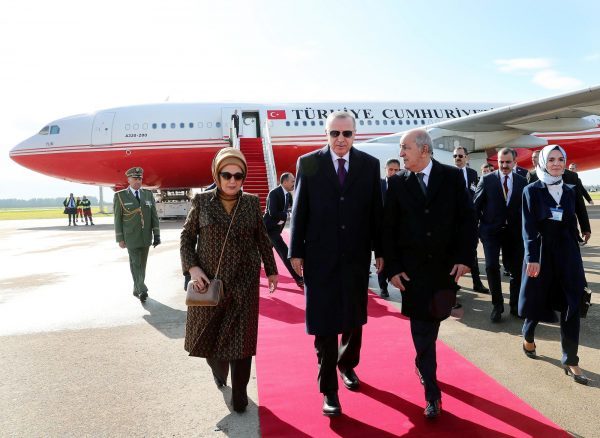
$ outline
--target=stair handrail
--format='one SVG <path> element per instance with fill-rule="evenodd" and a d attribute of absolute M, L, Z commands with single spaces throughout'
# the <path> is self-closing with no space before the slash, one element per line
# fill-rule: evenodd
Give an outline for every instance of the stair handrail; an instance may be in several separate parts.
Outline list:
<path fill-rule="evenodd" d="M 238 133 L 235 127 L 234 123 L 231 123 L 229 131 L 230 141 L 231 146 L 237 149 L 240 149 L 238 134 Z"/>
<path fill-rule="evenodd" d="M 265 128 L 263 131 L 263 151 L 265 159 L 267 178 L 268 185 L 269 187 L 269 191 L 273 189 L 277 186 L 277 177 L 275 164 L 270 132 L 269 125 L 269 119 L 265 123 Z"/>

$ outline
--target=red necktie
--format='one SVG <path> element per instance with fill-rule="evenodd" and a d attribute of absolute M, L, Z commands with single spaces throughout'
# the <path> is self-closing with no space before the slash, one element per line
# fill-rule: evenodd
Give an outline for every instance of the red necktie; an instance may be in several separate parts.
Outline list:
<path fill-rule="evenodd" d="M 503 184 L 505 196 L 505 198 L 508 198 L 509 187 L 508 186 L 508 175 L 505 175 L 504 183 Z"/>

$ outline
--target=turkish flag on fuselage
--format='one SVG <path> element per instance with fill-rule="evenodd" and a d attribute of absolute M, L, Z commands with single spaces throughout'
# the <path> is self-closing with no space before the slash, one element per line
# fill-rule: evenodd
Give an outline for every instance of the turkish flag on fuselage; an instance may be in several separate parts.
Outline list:
<path fill-rule="evenodd" d="M 285 110 L 268 110 L 267 113 L 268 119 L 286 119 L 286 114 Z"/>

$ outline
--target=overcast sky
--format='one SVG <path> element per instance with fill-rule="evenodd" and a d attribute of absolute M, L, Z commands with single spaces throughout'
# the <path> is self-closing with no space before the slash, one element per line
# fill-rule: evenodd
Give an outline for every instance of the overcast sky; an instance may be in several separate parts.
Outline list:
<path fill-rule="evenodd" d="M 158 1 L 104 0 L 100 2 L 18 0 L 0 5 L 0 198 L 55 197 L 69 192 L 97 195 L 98 189 L 50 178 L 25 169 L 8 158 L 9 149 L 54 119 L 116 106 L 169 101 L 199 102 L 222 101 L 284 102 L 289 101 L 461 101 L 519 102 L 540 98 L 600 83 L 600 25 L 600 3 L 587 1 L 514 1 L 492 2 L 470 1 L 274 1 Z M 600 183 L 600 170 L 581 173 L 584 184 Z"/>

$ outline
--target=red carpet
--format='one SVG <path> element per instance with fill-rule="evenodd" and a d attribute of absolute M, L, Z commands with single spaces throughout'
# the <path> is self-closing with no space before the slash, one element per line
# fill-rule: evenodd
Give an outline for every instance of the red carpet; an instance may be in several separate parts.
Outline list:
<path fill-rule="evenodd" d="M 438 378 L 443 395 L 443 411 L 441 417 L 433 421 L 423 419 L 424 392 L 414 371 L 414 353 L 408 321 L 390 304 L 370 292 L 369 299 L 369 319 L 364 329 L 360 363 L 356 370 L 361 380 L 359 392 L 348 391 L 341 383 L 339 394 L 344 415 L 330 420 L 321 414 L 322 398 L 317 385 L 317 360 L 313 345 L 313 337 L 306 334 L 304 320 L 304 293 L 299 290 L 276 255 L 280 274 L 278 290 L 273 295 L 269 295 L 264 274 L 261 283 L 259 334 L 256 361 L 259 401 L 260 428 L 263 437 L 330 437 L 454 436 L 509 437 L 542 436 L 549 437 L 570 436 L 560 428 L 441 342 L 438 342 Z"/>

